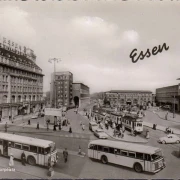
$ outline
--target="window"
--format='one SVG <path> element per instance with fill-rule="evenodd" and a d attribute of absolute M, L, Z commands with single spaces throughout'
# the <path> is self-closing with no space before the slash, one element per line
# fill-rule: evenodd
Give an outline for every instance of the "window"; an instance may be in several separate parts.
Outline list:
<path fill-rule="evenodd" d="M 21 149 L 22 145 L 20 144 L 15 143 L 15 146 L 14 147 L 18 149 Z"/>
<path fill-rule="evenodd" d="M 128 152 L 126 151 L 121 150 L 121 155 L 123 156 L 127 156 L 128 154 Z"/>
<path fill-rule="evenodd" d="M 44 148 L 38 147 L 38 153 L 40 154 L 44 154 Z"/>
<path fill-rule="evenodd" d="M 97 145 L 94 145 L 94 150 L 97 150 Z"/>
<path fill-rule="evenodd" d="M 142 159 L 143 161 L 143 153 L 140 153 L 136 152 L 136 158 L 138 159 Z"/>
<path fill-rule="evenodd" d="M 37 147 L 35 146 L 30 146 L 30 151 L 36 153 L 37 153 Z"/>
<path fill-rule="evenodd" d="M 144 160 L 151 161 L 151 158 L 149 154 L 144 154 Z"/>
<path fill-rule="evenodd" d="M 27 145 L 23 145 L 22 148 L 23 150 L 28 151 L 29 151 L 30 147 Z"/>
<path fill-rule="evenodd" d="M 109 148 L 109 153 L 114 154 L 114 148 Z"/>
<path fill-rule="evenodd" d="M 49 154 L 51 152 L 51 148 L 49 147 L 44 149 L 44 154 Z"/>
<path fill-rule="evenodd" d="M 104 147 L 104 152 L 108 152 L 107 153 L 109 152 L 109 148 L 108 147 Z"/>
<path fill-rule="evenodd" d="M 120 149 L 114 149 L 114 154 L 120 155 Z"/>
<path fill-rule="evenodd" d="M 129 157 L 135 158 L 135 152 L 129 152 Z"/>
<path fill-rule="evenodd" d="M 103 147 L 102 146 L 98 146 L 98 151 L 103 151 Z"/>
<path fill-rule="evenodd" d="M 0 145 L 4 144 L 3 143 L 3 140 L 0 140 Z"/>

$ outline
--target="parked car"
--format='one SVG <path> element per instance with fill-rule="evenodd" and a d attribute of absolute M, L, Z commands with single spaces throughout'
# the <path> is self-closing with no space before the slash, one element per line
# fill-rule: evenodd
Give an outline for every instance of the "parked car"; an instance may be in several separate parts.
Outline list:
<path fill-rule="evenodd" d="M 161 107 L 164 109 L 171 110 L 172 109 L 170 105 L 165 105 Z"/>
<path fill-rule="evenodd" d="M 180 137 L 176 136 L 178 135 L 170 134 L 169 134 L 165 137 L 163 137 L 159 138 L 158 142 L 163 144 L 170 143 L 180 143 Z"/>
<path fill-rule="evenodd" d="M 94 131 L 94 135 L 100 139 L 107 139 L 108 137 L 108 135 L 101 129 L 97 129 Z"/>
<path fill-rule="evenodd" d="M 98 124 L 94 121 L 90 121 L 89 124 L 89 131 L 90 129 L 93 133 L 98 127 Z"/>
<path fill-rule="evenodd" d="M 32 115 L 31 119 L 37 119 L 38 118 L 38 114 L 33 114 L 35 115 Z"/>

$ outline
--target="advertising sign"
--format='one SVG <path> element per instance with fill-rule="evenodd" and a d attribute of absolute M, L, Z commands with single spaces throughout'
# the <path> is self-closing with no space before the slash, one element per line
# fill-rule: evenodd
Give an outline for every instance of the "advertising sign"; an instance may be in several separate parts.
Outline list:
<path fill-rule="evenodd" d="M 45 108 L 45 115 L 52 116 L 62 116 L 62 109 L 52 108 Z"/>

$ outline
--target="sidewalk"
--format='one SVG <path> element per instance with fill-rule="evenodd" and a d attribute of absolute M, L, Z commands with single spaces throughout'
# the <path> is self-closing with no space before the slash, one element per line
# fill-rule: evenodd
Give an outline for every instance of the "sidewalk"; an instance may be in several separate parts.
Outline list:
<path fill-rule="evenodd" d="M 164 131 L 164 133 L 167 127 L 162 126 L 157 124 L 157 125 L 156 129 L 162 131 Z M 170 129 L 172 129 L 173 133 L 179 135 L 180 135 L 180 130 L 178 129 L 172 128 L 170 126 Z M 153 128 L 153 123 L 145 122 L 146 121 L 143 122 L 144 126 L 146 126 L 152 128 Z"/>
<path fill-rule="evenodd" d="M 47 168 L 43 168 L 38 166 L 33 166 L 26 164 L 26 166 L 23 166 L 21 162 L 16 160 L 14 161 L 15 167 L 14 165 L 15 171 L 15 172 L 19 172 L 28 177 L 28 178 L 35 179 L 52 179 L 60 179 L 58 178 L 67 179 L 74 179 L 74 177 L 61 173 L 57 172 L 54 172 L 54 176 L 52 177 L 47 176 L 48 169 Z M 9 158 L 1 157 L 0 158 L 0 168 L 8 168 L 9 160 Z M 12 175 L 13 174 L 8 173 L 7 174 L 6 178 L 10 178 L 14 179 Z M 1 178 L 1 173 L 5 173 L 2 171 L 0 172 L 0 176 Z"/>

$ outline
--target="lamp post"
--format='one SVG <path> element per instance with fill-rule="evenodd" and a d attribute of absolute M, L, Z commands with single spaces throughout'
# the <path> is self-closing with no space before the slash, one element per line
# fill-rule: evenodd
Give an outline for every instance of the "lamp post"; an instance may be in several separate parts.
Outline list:
<path fill-rule="evenodd" d="M 55 78 L 56 68 L 55 64 L 61 61 L 61 59 L 59 58 L 51 58 L 53 59 L 49 59 L 48 62 L 52 63 L 53 61 L 54 65 L 54 105 L 56 109 L 57 104 L 56 99 L 56 81 L 55 83 L 56 79 Z"/>
<path fill-rule="evenodd" d="M 172 97 L 174 98 L 173 101 L 173 118 L 175 118 L 175 95 Z"/>

